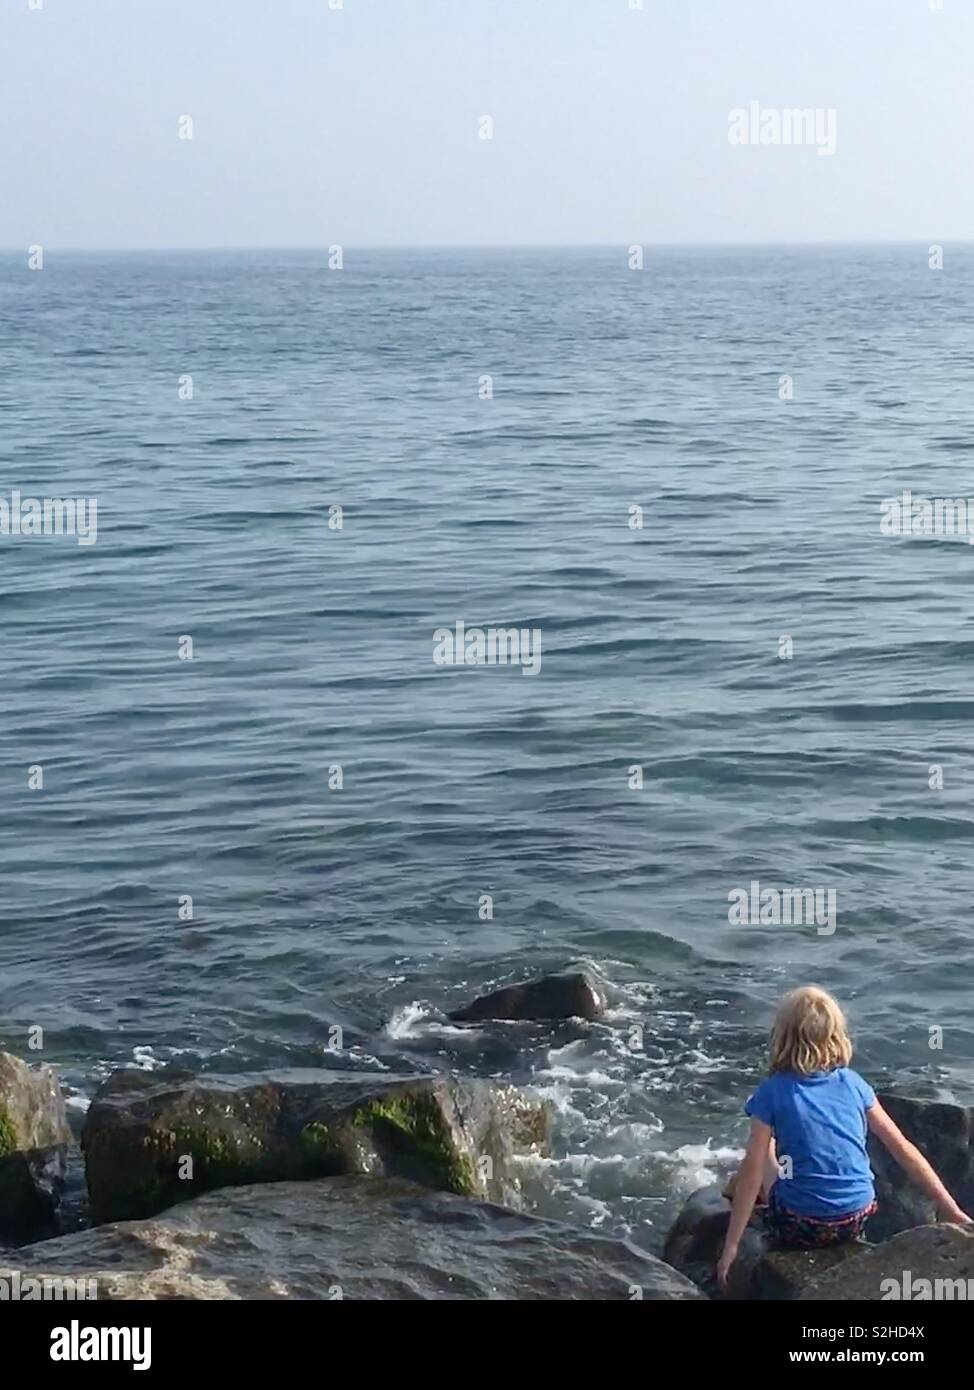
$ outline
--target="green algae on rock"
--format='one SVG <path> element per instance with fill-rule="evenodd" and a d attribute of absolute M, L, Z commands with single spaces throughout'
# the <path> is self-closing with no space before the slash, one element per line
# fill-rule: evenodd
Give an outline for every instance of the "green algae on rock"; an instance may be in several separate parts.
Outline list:
<path fill-rule="evenodd" d="M 5 1158 L 16 1151 L 17 1145 L 16 1133 L 5 1108 L 0 1105 L 0 1159 Z"/>
<path fill-rule="evenodd" d="M 146 1218 L 176 1203 L 217 1187 L 354 1174 L 405 1177 L 431 1188 L 516 1204 L 521 1190 L 517 1156 L 548 1153 L 549 1107 L 510 1086 L 443 1075 L 396 1076 L 310 1070 L 265 1075 L 195 1076 L 184 1073 L 117 1072 L 100 1088 L 87 1115 L 83 1140 L 92 1216 L 96 1222 Z"/>
<path fill-rule="evenodd" d="M 418 1169 L 417 1180 L 425 1178 L 428 1186 L 460 1194 L 473 1195 L 477 1190 L 476 1174 L 470 1156 L 458 1150 L 452 1139 L 442 1110 L 432 1094 L 399 1093 L 371 1101 L 354 1113 L 351 1121 L 356 1127 L 373 1132 L 377 1129 L 402 1151 L 405 1167 Z"/>

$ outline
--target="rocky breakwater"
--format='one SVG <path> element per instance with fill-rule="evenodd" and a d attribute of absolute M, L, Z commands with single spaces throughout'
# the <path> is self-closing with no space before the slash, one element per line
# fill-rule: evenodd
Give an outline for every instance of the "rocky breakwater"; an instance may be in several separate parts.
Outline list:
<path fill-rule="evenodd" d="M 64 1098 L 54 1073 L 48 1066 L 32 1067 L 8 1053 L 0 1053 L 0 1242 L 16 1244 L 56 1233 L 65 1175 L 66 1156 L 72 1136 L 67 1124 Z"/>
<path fill-rule="evenodd" d="M 518 1211 L 523 1158 L 549 1154 L 550 1113 L 547 1104 L 509 1085 L 428 1073 L 397 1076 L 319 1070 L 242 1076 L 198 1076 L 174 1072 L 118 1071 L 100 1088 L 88 1111 L 82 1141 L 94 1228 L 0 1255 L 0 1276 L 24 1281 L 70 1280 L 80 1296 L 108 1299 L 701 1299 L 705 1297 L 688 1278 L 631 1243 Z M 592 1018 L 604 1008 L 604 995 L 579 971 L 489 995 L 469 1006 L 468 1018 Z"/>
<path fill-rule="evenodd" d="M 88 1113 L 82 1138 L 92 1218 L 97 1222 L 145 1218 L 205 1191 L 229 1186 L 355 1174 L 403 1177 L 437 1189 L 516 1205 L 520 1192 L 519 1157 L 548 1154 L 550 1108 L 512 1086 L 445 1075 L 413 1074 L 400 1076 L 318 1070 L 236 1076 L 202 1076 L 129 1070 L 114 1073 L 96 1094 Z M 605 992 L 585 970 L 569 970 L 484 995 L 450 1016 L 459 1022 L 595 1018 L 605 1009 Z"/>
<path fill-rule="evenodd" d="M 934 1209 L 880 1145 L 870 1142 L 870 1158 L 874 1169 L 879 1210 L 867 1226 L 865 1241 L 820 1251 L 790 1251 L 773 1249 L 756 1214 L 745 1233 L 727 1285 L 730 1299 L 775 1299 L 880 1300 L 906 1296 L 893 1290 L 906 1288 L 907 1273 L 914 1288 L 942 1289 L 944 1298 L 956 1296 L 950 1289 L 974 1290 L 974 1235 L 971 1228 L 933 1224 Z M 884 1095 L 879 1099 L 909 1139 L 922 1150 L 965 1211 L 974 1214 L 974 1110 L 952 1104 Z M 730 1203 L 716 1186 L 693 1192 L 667 1236 L 662 1257 L 712 1296 L 717 1294 L 715 1272 L 729 1218 Z"/>

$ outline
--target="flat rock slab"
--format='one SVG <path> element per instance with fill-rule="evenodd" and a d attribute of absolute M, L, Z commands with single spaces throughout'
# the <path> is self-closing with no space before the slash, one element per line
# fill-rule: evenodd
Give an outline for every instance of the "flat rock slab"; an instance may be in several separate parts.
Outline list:
<path fill-rule="evenodd" d="M 561 1020 L 578 1017 L 587 1020 L 597 1019 L 606 1010 L 606 993 L 587 971 L 575 971 L 551 975 L 498 990 L 476 999 L 466 1006 L 449 1014 L 450 1019 L 457 1022 L 540 1020 Z"/>
<path fill-rule="evenodd" d="M 0 1240 L 14 1244 L 55 1234 L 65 1177 L 67 1149 L 72 1138 L 66 1117 L 65 1101 L 54 1072 L 48 1066 L 33 1067 L 9 1053 L 0 1053 Z"/>
<path fill-rule="evenodd" d="M 728 1281 L 728 1296 L 733 1299 L 750 1300 L 792 1300 L 801 1298 L 808 1285 L 833 1269 L 854 1263 L 870 1248 L 863 1243 L 850 1243 L 820 1249 L 798 1250 L 776 1250 L 767 1247 L 757 1255 L 746 1256 L 736 1261 Z"/>
<path fill-rule="evenodd" d="M 264 1184 L 209 1193 L 148 1221 L 115 1224 L 45 1242 L 17 1253 L 19 1279 L 52 1277 L 94 1281 L 98 1299 L 360 1299 L 457 1300 L 701 1299 L 703 1295 L 691 1282 L 653 1256 L 625 1242 L 451 1194 L 437 1193 L 402 1180 L 345 1177 L 328 1180 Z"/>
<path fill-rule="evenodd" d="M 142 1219 L 203 1192 L 229 1186 L 352 1174 L 405 1177 L 433 1188 L 517 1204 L 520 1188 L 519 1156 L 548 1153 L 550 1114 L 547 1105 L 510 1086 L 432 1074 L 400 1076 L 309 1070 L 282 1073 L 220 1077 L 123 1071 L 114 1073 L 98 1092 L 88 1112 L 82 1138 L 93 1221 Z"/>
<path fill-rule="evenodd" d="M 827 1273 L 806 1287 L 801 1297 L 806 1300 L 845 1301 L 969 1301 L 974 1299 L 974 1229 L 945 1224 L 924 1226 L 904 1232 L 877 1246 L 869 1247 L 858 1259 Z"/>

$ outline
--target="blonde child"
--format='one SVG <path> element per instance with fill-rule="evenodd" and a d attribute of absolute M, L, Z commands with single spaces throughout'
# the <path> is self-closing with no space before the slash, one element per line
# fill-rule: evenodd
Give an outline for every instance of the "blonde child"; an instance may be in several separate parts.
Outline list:
<path fill-rule="evenodd" d="M 852 1047 L 842 1010 L 834 998 L 817 986 L 805 986 L 784 997 L 772 1030 L 769 1074 L 744 1107 L 751 1120 L 751 1132 L 743 1163 L 726 1191 L 733 1200 L 723 1251 L 717 1267 L 718 1281 L 723 1288 L 759 1194 L 766 1199 L 765 1223 L 777 1245 L 794 1248 L 815 1248 L 857 1239 L 877 1206 L 866 1144 L 868 1133 L 881 1141 L 914 1182 L 936 1203 L 939 1221 L 970 1222 L 918 1149 L 908 1141 L 879 1103 L 872 1089 L 850 1066 Z"/>

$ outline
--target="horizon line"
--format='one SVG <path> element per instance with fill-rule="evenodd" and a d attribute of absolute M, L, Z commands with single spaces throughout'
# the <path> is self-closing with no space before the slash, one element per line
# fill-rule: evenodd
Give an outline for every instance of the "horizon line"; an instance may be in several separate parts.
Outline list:
<path fill-rule="evenodd" d="M 331 245 L 362 251 L 501 251 L 534 250 L 624 250 L 636 245 L 666 250 L 715 249 L 886 247 L 941 244 L 917 237 L 875 239 L 863 238 L 827 240 L 712 241 L 508 242 L 479 243 L 475 242 L 418 242 L 374 243 L 349 241 L 317 244 L 209 244 L 178 246 L 154 245 L 58 245 L 39 242 L 47 254 L 188 254 L 234 252 L 305 252 L 326 255 Z M 941 237 L 941 241 L 955 246 L 974 244 L 974 237 Z M 21 246 L 0 246 L 0 255 L 24 254 L 30 249 L 28 244 Z"/>

